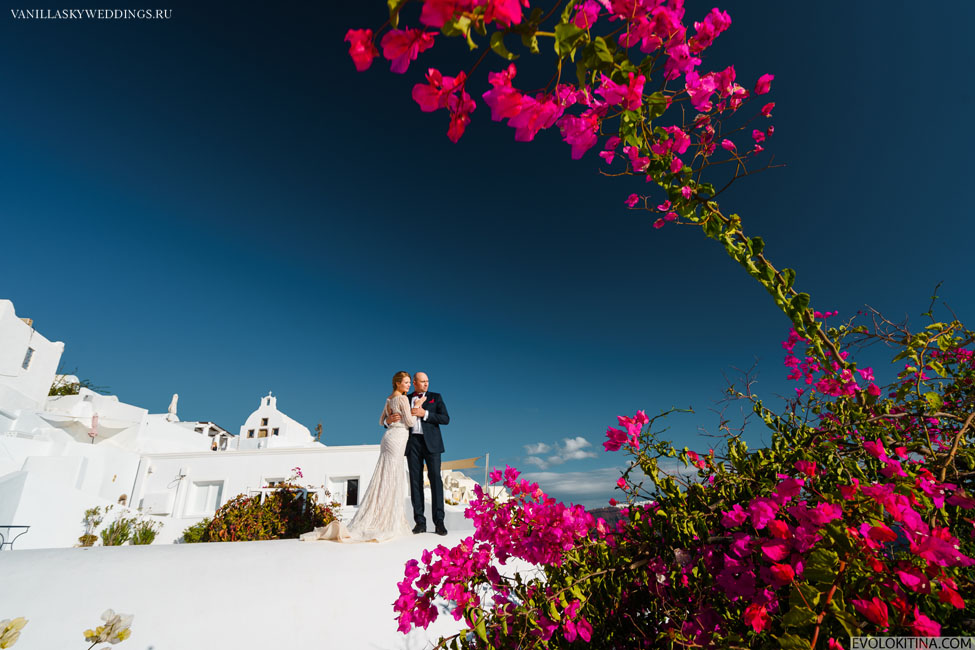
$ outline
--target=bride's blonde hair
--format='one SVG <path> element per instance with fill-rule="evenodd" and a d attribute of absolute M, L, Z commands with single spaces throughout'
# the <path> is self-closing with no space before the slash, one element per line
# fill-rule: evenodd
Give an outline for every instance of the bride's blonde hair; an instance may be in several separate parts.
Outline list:
<path fill-rule="evenodd" d="M 409 372 L 401 371 L 396 373 L 395 373 L 392 379 L 392 387 L 394 391 L 395 391 L 399 382 L 405 377 L 409 377 L 410 376 Z"/>

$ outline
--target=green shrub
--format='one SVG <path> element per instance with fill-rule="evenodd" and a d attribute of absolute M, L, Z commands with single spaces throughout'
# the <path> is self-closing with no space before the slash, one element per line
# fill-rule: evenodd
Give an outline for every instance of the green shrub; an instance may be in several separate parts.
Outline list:
<path fill-rule="evenodd" d="M 182 543 L 199 543 L 205 541 L 204 538 L 208 527 L 211 522 L 211 518 L 206 518 L 201 521 L 188 527 L 188 528 L 183 531 L 182 538 Z"/>
<path fill-rule="evenodd" d="M 317 527 L 324 526 L 335 519 L 334 509 L 338 504 L 334 503 L 327 505 L 317 503 L 317 496 L 311 492 L 307 492 L 307 504 L 301 487 L 289 483 L 266 495 L 263 502 L 257 497 L 239 495 L 218 509 L 207 525 L 200 541 L 248 541 L 295 538 Z"/>
<path fill-rule="evenodd" d="M 120 516 L 114 521 L 101 531 L 100 535 L 104 546 L 115 546 L 122 545 L 131 538 L 135 519 Z"/>
<path fill-rule="evenodd" d="M 153 542 L 162 524 L 152 520 L 143 519 L 134 522 L 131 534 L 131 543 L 134 545 L 147 545 Z"/>

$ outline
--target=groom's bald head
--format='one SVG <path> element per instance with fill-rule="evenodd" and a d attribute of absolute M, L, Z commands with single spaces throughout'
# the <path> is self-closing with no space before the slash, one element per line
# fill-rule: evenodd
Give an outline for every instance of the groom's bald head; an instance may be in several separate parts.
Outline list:
<path fill-rule="evenodd" d="M 427 392 L 429 385 L 429 380 L 425 372 L 416 372 L 413 377 L 414 389 L 415 392 Z"/>

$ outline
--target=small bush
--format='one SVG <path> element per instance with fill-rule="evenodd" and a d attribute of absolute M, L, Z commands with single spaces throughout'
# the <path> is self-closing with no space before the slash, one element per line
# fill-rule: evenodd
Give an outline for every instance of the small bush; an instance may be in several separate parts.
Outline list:
<path fill-rule="evenodd" d="M 104 546 L 115 546 L 122 545 L 131 538 L 135 519 L 128 518 L 121 516 L 106 527 L 100 534 Z"/>
<path fill-rule="evenodd" d="M 301 487 L 287 482 L 277 490 L 267 495 L 262 503 L 259 497 L 239 495 L 217 510 L 212 520 L 207 525 L 199 541 L 248 541 L 295 538 L 317 527 L 325 526 L 336 518 L 333 510 L 338 504 L 319 504 L 315 493 L 307 492 L 307 504 Z"/>
<path fill-rule="evenodd" d="M 198 543 L 207 541 L 203 539 L 211 520 L 210 518 L 206 518 L 201 521 L 188 527 L 187 529 L 183 531 L 182 538 L 182 543 Z"/>
<path fill-rule="evenodd" d="M 161 528 L 162 524 L 156 521 L 143 519 L 135 522 L 132 527 L 131 538 L 132 545 L 147 545 L 153 542 L 158 532 Z"/>
<path fill-rule="evenodd" d="M 94 534 L 84 534 L 78 538 L 81 547 L 90 547 L 94 545 L 98 538 L 98 536 Z"/>

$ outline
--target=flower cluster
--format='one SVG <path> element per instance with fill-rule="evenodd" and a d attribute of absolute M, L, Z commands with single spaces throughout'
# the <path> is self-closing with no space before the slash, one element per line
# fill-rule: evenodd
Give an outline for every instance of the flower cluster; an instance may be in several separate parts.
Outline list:
<path fill-rule="evenodd" d="M 123 641 L 131 636 L 131 631 L 130 627 L 134 618 L 133 615 L 117 614 L 111 609 L 107 609 L 101 616 L 105 624 L 97 626 L 94 630 L 89 629 L 84 632 L 85 640 L 94 644 L 107 642 L 114 645 Z"/>
<path fill-rule="evenodd" d="M 713 72 L 702 69 L 702 55 L 731 24 L 731 16 L 716 7 L 688 29 L 683 0 L 626 1 L 588 0 L 570 3 L 550 32 L 543 29 L 541 12 L 526 16 L 527 0 L 423 0 L 418 19 L 423 29 L 399 26 L 404 3 L 391 1 L 391 26 L 378 43 L 393 72 L 403 74 L 421 53 L 434 47 L 438 29 L 446 36 L 465 36 L 473 48 L 475 34 L 486 35 L 490 27 L 498 29 L 489 37 L 492 50 L 509 60 L 516 58 L 504 45 L 504 35 L 515 31 L 536 53 L 538 37 L 552 37 L 561 63 L 575 62 L 578 80 L 570 84 L 559 74 L 542 90 L 529 92 L 515 88 L 516 64 L 486 75 L 490 88 L 480 94 L 495 121 L 506 120 L 519 142 L 532 141 L 541 131 L 557 127 L 576 160 L 603 141 L 599 156 L 610 166 L 616 158 L 615 151 L 623 143 L 623 174 L 640 174 L 661 186 L 673 203 L 653 224 L 658 228 L 681 217 L 700 223 L 699 204 L 715 191 L 710 185 L 700 183 L 700 170 L 733 160 L 745 174 L 745 157 L 762 153 L 775 127 L 752 128 L 750 147 L 726 137 L 744 128 L 724 129 L 721 121 L 736 114 L 749 99 L 769 93 L 774 74 L 760 75 L 750 91 L 737 82 L 734 65 Z M 479 62 L 451 77 L 432 67 L 426 71 L 426 82 L 414 85 L 412 96 L 423 112 L 446 110 L 449 115 L 448 137 L 456 143 L 463 134 L 477 103 L 466 87 Z M 380 53 L 372 29 L 350 29 L 345 37 L 356 70 L 366 70 Z M 695 112 L 690 114 L 681 106 L 669 125 L 662 122 L 664 113 L 675 105 L 686 105 Z M 755 116 L 770 118 L 774 103 L 766 103 Z M 655 72 L 661 81 L 659 90 L 648 89 Z M 710 160 L 720 146 L 726 158 Z M 637 202 L 632 194 L 626 203 L 632 208 Z"/>
<path fill-rule="evenodd" d="M 21 616 L 13 619 L 5 619 L 0 622 L 0 649 L 4 649 L 12 647 L 19 638 L 21 631 L 27 623 L 29 621 Z"/>
<path fill-rule="evenodd" d="M 404 580 L 398 584 L 400 596 L 394 605 L 401 631 L 408 632 L 414 625 L 425 628 L 438 617 L 437 598 L 451 602 L 450 610 L 456 620 L 463 618 L 472 627 L 486 603 L 490 603 L 497 615 L 514 610 L 521 600 L 512 579 L 502 575 L 499 569 L 514 559 L 538 566 L 560 567 L 567 553 L 591 540 L 604 537 L 608 532 L 605 521 L 595 519 L 581 506 L 565 506 L 543 493 L 537 484 L 518 479 L 519 471 L 507 466 L 504 471 L 494 470 L 490 477 L 492 483 L 502 482 L 513 498 L 499 503 L 476 485 L 475 497 L 465 514 L 474 523 L 475 533 L 452 548 L 440 546 L 407 563 Z M 538 621 L 536 633 L 547 640 L 559 629 L 567 640 L 590 639 L 592 627 L 581 611 L 582 602 L 565 602 L 563 612 L 557 617 L 549 616 Z"/>

